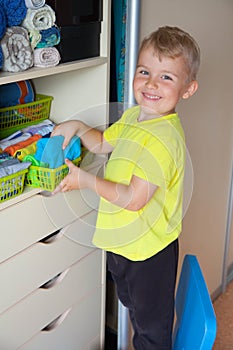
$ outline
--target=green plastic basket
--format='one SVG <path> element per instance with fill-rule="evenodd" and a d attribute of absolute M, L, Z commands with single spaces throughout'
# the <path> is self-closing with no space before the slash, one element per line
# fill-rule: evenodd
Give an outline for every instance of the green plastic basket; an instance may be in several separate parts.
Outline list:
<path fill-rule="evenodd" d="M 34 102 L 14 106 L 5 108 L 0 108 L 0 139 L 4 138 L 10 135 L 16 131 L 49 118 L 50 114 L 51 104 L 53 97 L 40 94 L 37 94 Z"/>
<path fill-rule="evenodd" d="M 3 202 L 19 195 L 23 192 L 24 186 L 25 176 L 29 169 L 25 169 L 11 175 L 0 178 L 0 202 Z"/>
<path fill-rule="evenodd" d="M 34 166 L 33 165 L 29 167 L 29 170 L 26 176 L 25 183 L 28 187 L 29 186 L 37 188 L 40 188 L 47 191 L 53 191 L 56 187 L 68 173 L 69 169 L 66 164 L 54 169 L 46 168 L 42 167 Z M 74 160 L 73 161 L 73 162 L 77 167 L 81 161 L 81 157 L 78 158 Z"/>

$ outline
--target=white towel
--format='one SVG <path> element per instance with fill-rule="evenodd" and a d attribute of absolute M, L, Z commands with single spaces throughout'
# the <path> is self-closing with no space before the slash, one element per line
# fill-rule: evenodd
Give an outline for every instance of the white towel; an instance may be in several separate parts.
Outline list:
<path fill-rule="evenodd" d="M 28 33 L 26 29 L 18 26 L 14 26 L 12 27 L 8 27 L 4 36 L 1 41 L 1 45 L 4 59 L 2 69 L 3 71 L 14 72 L 18 72 L 26 70 L 33 65 L 33 56 L 29 38 Z"/>
<path fill-rule="evenodd" d="M 39 67 L 50 67 L 55 66 L 59 64 L 61 58 L 58 50 L 54 47 L 48 47 L 46 48 L 36 48 L 34 51 L 34 66 Z"/>
<path fill-rule="evenodd" d="M 36 9 L 44 6 L 45 4 L 45 0 L 25 0 L 25 4 L 27 8 L 34 9 Z"/>
<path fill-rule="evenodd" d="M 48 5 L 44 5 L 43 7 L 36 9 L 34 9 L 28 8 L 26 16 L 21 25 L 21 26 L 25 28 L 29 31 L 38 30 L 38 31 L 43 30 L 49 29 L 51 27 L 55 24 L 56 18 L 54 10 Z"/>

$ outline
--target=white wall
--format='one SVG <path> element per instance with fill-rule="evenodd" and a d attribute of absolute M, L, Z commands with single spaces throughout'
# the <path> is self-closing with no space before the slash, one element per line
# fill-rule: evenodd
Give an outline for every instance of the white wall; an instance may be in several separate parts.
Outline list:
<path fill-rule="evenodd" d="M 228 200 L 231 171 L 233 140 L 233 116 L 232 109 L 233 96 L 232 92 L 233 70 L 233 0 L 141 0 L 141 18 L 140 39 L 159 26 L 168 25 L 174 25 L 179 26 L 193 35 L 200 45 L 202 56 L 202 61 L 199 76 L 199 90 L 192 99 L 182 102 L 178 109 L 186 134 L 188 149 L 192 159 L 194 174 L 194 187 L 190 205 L 184 219 L 183 230 L 180 241 L 181 253 L 181 260 L 184 254 L 189 253 L 197 255 L 211 293 L 215 292 L 221 285 Z"/>

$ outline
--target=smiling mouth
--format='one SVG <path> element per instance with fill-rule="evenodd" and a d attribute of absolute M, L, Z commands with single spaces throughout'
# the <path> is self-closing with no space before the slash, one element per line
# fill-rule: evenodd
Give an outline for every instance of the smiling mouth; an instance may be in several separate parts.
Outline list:
<path fill-rule="evenodd" d="M 143 96 L 147 99 L 151 100 L 152 101 L 157 101 L 161 99 L 161 97 L 156 95 L 146 94 L 148 93 L 143 93 Z"/>

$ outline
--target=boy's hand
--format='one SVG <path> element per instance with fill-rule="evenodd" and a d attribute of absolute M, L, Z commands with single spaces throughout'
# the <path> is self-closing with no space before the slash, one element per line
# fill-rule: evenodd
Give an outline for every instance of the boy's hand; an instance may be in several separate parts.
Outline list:
<path fill-rule="evenodd" d="M 69 169 L 69 173 L 68 174 L 60 183 L 55 189 L 52 193 L 53 194 L 55 194 L 59 192 L 65 192 L 73 190 L 83 188 L 81 179 L 83 178 L 82 173 L 86 173 L 85 172 L 73 164 L 70 160 L 66 159 L 65 162 Z"/>
<path fill-rule="evenodd" d="M 64 136 L 64 140 L 62 148 L 63 150 L 66 148 L 70 141 L 72 137 L 76 135 L 79 129 L 79 122 L 76 120 L 71 120 L 62 123 L 56 126 L 55 127 L 51 134 L 51 137 L 60 135 Z"/>

